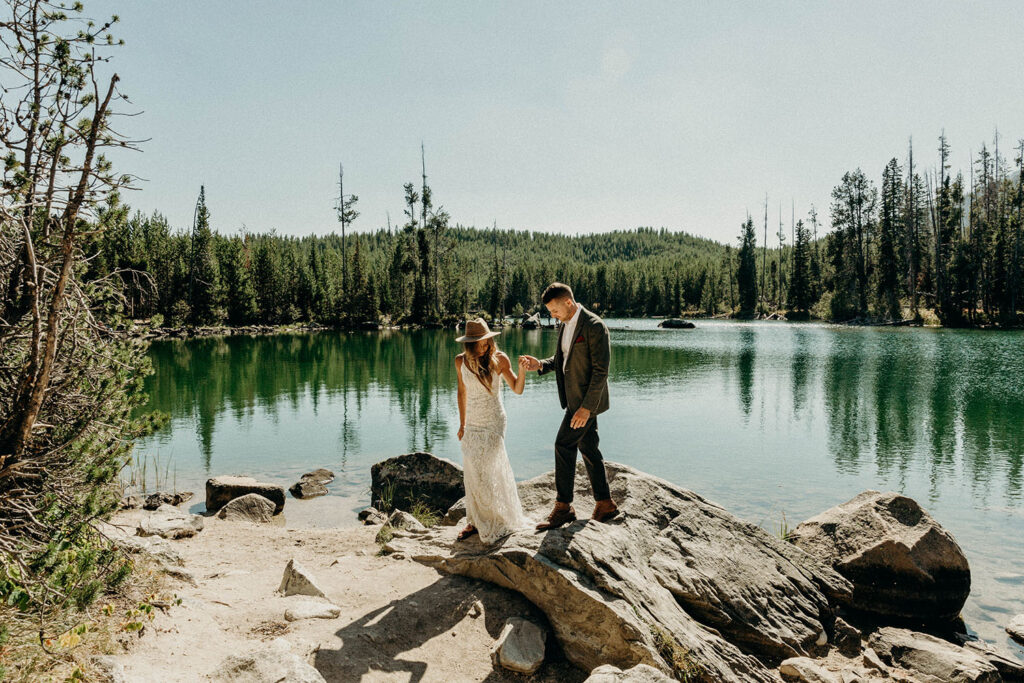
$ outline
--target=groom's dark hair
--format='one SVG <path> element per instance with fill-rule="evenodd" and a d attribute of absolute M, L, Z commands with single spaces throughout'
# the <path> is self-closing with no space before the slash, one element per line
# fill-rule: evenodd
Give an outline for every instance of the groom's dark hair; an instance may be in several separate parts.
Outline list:
<path fill-rule="evenodd" d="M 542 295 L 542 303 L 546 304 L 553 300 L 563 298 L 575 299 L 571 288 L 566 284 L 559 282 L 554 282 L 545 289 Z"/>

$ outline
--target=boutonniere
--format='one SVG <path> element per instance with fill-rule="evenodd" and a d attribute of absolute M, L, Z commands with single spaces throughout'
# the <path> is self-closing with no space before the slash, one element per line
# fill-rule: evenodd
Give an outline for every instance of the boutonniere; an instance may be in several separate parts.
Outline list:
<path fill-rule="evenodd" d="M 574 341 L 574 343 L 579 343 L 584 342 L 584 336 L 581 334 L 579 334 Z"/>

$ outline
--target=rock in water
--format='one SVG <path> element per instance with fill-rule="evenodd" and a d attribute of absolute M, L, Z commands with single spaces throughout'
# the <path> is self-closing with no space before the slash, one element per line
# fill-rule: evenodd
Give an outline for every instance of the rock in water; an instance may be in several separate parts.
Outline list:
<path fill-rule="evenodd" d="M 282 638 L 277 638 L 267 646 L 242 654 L 228 656 L 211 676 L 212 681 L 228 683 L 279 683 L 283 681 L 290 683 L 327 683 L 322 675 L 314 668 L 293 652 L 288 642 Z"/>
<path fill-rule="evenodd" d="M 581 520 L 541 535 L 530 529 L 512 535 L 490 547 L 473 540 L 454 545 L 455 529 L 445 528 L 389 541 L 389 549 L 447 572 L 485 580 L 519 592 L 544 611 L 569 660 L 587 671 L 606 663 L 625 670 L 642 663 L 679 676 L 698 673 L 697 681 L 778 681 L 778 674 L 750 653 L 775 663 L 789 657 L 821 653 L 834 616 L 828 600 L 848 601 L 853 587 L 837 572 L 755 525 L 742 521 L 696 494 L 626 466 L 608 462 L 606 466 L 612 495 L 623 514 L 609 524 Z M 555 493 L 553 472 L 519 484 L 520 497 L 528 516 L 539 520 L 550 510 Z M 577 471 L 576 508 L 586 510 L 593 504 L 582 462 Z"/>
<path fill-rule="evenodd" d="M 594 669 L 583 683 L 673 683 L 673 680 L 657 669 L 645 664 L 640 664 L 624 671 L 612 665 L 603 665 Z"/>
<path fill-rule="evenodd" d="M 869 644 L 887 664 L 904 668 L 920 676 L 923 680 L 947 683 L 965 683 L 969 682 L 998 683 L 1002 678 L 995 667 L 983 657 L 951 643 L 933 636 L 893 627 L 883 627 L 869 637 Z"/>
<path fill-rule="evenodd" d="M 321 468 L 305 474 L 304 474 L 296 484 L 289 488 L 289 492 L 297 498 L 309 498 L 328 494 L 326 484 L 334 480 L 334 472 Z"/>
<path fill-rule="evenodd" d="M 952 536 L 913 500 L 899 494 L 865 491 L 849 501 L 826 511 L 798 525 L 789 537 L 790 541 L 811 555 L 831 565 L 854 584 L 852 607 L 878 615 L 928 622 L 953 620 L 958 616 L 970 592 L 970 571 L 966 557 Z"/>
<path fill-rule="evenodd" d="M 281 513 L 285 504 L 285 493 L 284 488 L 278 485 L 259 482 L 251 477 L 237 476 L 220 476 L 209 479 L 206 483 L 206 507 L 209 512 L 216 512 L 231 500 L 250 493 L 256 493 L 265 497 L 275 504 L 275 514 Z"/>
<path fill-rule="evenodd" d="M 304 595 L 327 598 L 324 591 L 319 587 L 309 572 L 293 558 L 287 563 L 278 591 L 286 596 L 295 595 Z"/>
<path fill-rule="evenodd" d="M 1024 614 L 1013 617 L 1005 630 L 1013 639 L 1022 644 L 1024 644 Z"/>
<path fill-rule="evenodd" d="M 462 468 L 450 461 L 424 452 L 417 452 L 399 456 L 374 464 L 371 469 L 371 504 L 388 509 L 396 508 L 411 509 L 415 503 L 420 502 L 440 512 L 447 510 L 457 501 L 465 495 Z M 383 500 L 384 506 L 379 505 Z"/>
<path fill-rule="evenodd" d="M 533 674 L 544 661 L 546 633 L 542 628 L 530 621 L 517 617 L 509 618 L 493 647 L 491 653 L 493 663 L 515 672 L 527 674 Z"/>
<path fill-rule="evenodd" d="M 158 536 L 168 539 L 177 539 L 191 537 L 203 529 L 204 525 L 202 516 L 190 514 L 170 505 L 164 505 L 160 506 L 154 511 L 140 520 L 137 529 L 137 536 Z"/>
<path fill-rule="evenodd" d="M 218 518 L 230 521 L 241 521 L 255 523 L 267 523 L 273 520 L 275 505 L 269 499 L 259 494 L 252 493 L 230 500 L 217 514 Z"/>

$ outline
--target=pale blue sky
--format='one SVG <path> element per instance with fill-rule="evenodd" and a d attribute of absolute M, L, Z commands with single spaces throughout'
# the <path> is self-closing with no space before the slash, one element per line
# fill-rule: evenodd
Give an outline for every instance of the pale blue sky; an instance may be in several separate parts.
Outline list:
<path fill-rule="evenodd" d="M 345 163 L 347 191 L 360 195 L 357 231 L 402 221 L 402 184 L 419 180 L 420 142 L 425 142 L 429 183 L 456 223 L 581 234 L 652 225 L 733 242 L 748 209 L 758 216 L 767 191 L 774 222 L 782 200 L 788 232 L 791 198 L 800 217 L 813 202 L 827 221 L 830 191 L 845 171 L 860 165 L 876 182 L 888 157 L 904 158 L 911 134 L 919 161 L 934 165 L 937 135 L 945 127 L 957 167 L 999 128 L 1006 151 L 1024 134 L 1024 84 L 1021 75 L 1024 10 L 1018 2 L 419 2 L 175 2 L 86 0 L 87 13 L 97 18 L 116 11 L 125 45 L 114 60 L 124 90 L 144 113 L 122 124 L 130 134 L 152 138 L 141 153 L 118 158 L 119 167 L 148 179 L 127 201 L 144 211 L 161 210 L 176 227 L 189 227 L 200 184 L 205 184 L 213 225 L 222 232 L 275 230 L 287 234 L 325 233 L 338 229 L 333 207 L 338 161 Z"/>

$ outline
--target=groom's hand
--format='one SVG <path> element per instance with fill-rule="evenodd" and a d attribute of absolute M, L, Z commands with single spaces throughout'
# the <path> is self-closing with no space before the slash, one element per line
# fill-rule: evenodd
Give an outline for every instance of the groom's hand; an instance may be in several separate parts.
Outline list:
<path fill-rule="evenodd" d="M 527 355 L 521 355 L 519 359 L 519 365 L 529 371 L 535 371 L 540 370 L 541 364 L 539 360 L 534 357 Z"/>
<path fill-rule="evenodd" d="M 590 411 L 583 407 L 579 407 L 571 419 L 570 426 L 573 429 L 579 429 L 586 425 L 591 415 Z"/>

